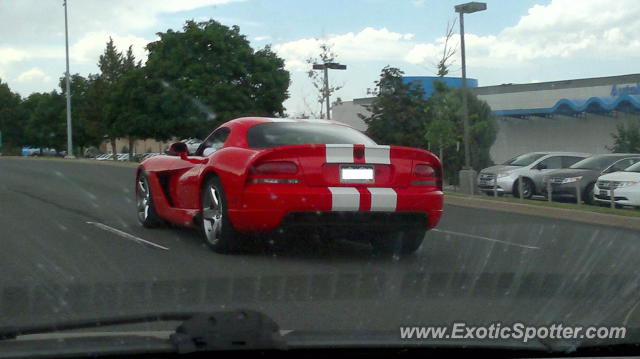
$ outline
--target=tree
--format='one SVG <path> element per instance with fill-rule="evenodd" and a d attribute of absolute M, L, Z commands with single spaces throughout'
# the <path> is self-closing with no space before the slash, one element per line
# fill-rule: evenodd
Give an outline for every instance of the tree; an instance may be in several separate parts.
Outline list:
<path fill-rule="evenodd" d="M 170 30 L 158 34 L 159 40 L 147 45 L 149 55 L 146 65 L 148 78 L 161 84 L 164 90 L 154 96 L 169 102 L 162 105 L 163 112 L 156 114 L 181 124 L 181 129 L 189 129 L 192 135 L 202 136 L 204 131 L 209 132 L 216 124 L 244 115 L 273 116 L 284 113 L 283 102 L 288 98 L 289 74 L 284 68 L 284 61 L 275 54 L 269 46 L 255 52 L 237 25 L 229 28 L 213 20 L 203 22 L 187 21 L 182 32 Z M 190 109 L 178 108 L 186 104 Z"/>
<path fill-rule="evenodd" d="M 73 144 L 81 150 L 77 153 L 82 153 L 84 149 L 90 146 L 98 146 L 102 141 L 104 134 L 97 131 L 95 114 L 90 97 L 94 76 L 84 77 L 78 74 L 71 75 L 70 81 L 72 112 L 73 138 Z M 66 96 L 66 87 L 65 78 L 61 77 L 59 81 L 62 96 Z"/>
<path fill-rule="evenodd" d="M 640 126 L 637 120 L 633 122 L 629 122 L 626 126 L 623 124 L 617 124 L 617 133 L 613 133 L 611 134 L 614 140 L 614 145 L 611 147 L 607 147 L 607 149 L 615 153 L 636 153 L 640 152 Z"/>
<path fill-rule="evenodd" d="M 33 93 L 21 104 L 28 115 L 24 124 L 24 133 L 26 142 L 41 149 L 46 148 L 50 148 L 59 149 L 64 148 L 66 141 L 66 122 L 65 118 L 66 104 L 64 96 L 55 91 L 48 93 Z"/>
<path fill-rule="evenodd" d="M 12 92 L 6 83 L 3 83 L 0 79 L 0 131 L 2 134 L 2 148 L 6 150 L 8 148 L 21 146 L 26 144 L 23 131 L 23 127 L 25 119 L 25 113 L 21 104 L 22 100 L 19 94 Z"/>
<path fill-rule="evenodd" d="M 306 63 L 308 64 L 310 70 L 307 72 L 307 76 L 311 79 L 312 84 L 317 92 L 317 101 L 319 104 L 319 113 L 318 118 L 324 118 L 324 106 L 326 99 L 344 87 L 344 85 L 330 85 L 327 89 L 325 86 L 324 72 L 312 69 L 313 64 L 322 64 L 335 62 L 338 56 L 334 53 L 330 44 L 324 42 L 319 45 L 320 51 L 319 55 L 316 57 L 311 57 L 306 59 Z M 332 107 L 339 103 L 333 102 Z"/>
<path fill-rule="evenodd" d="M 370 116 L 358 115 L 368 125 L 367 134 L 380 143 L 418 147 L 425 147 L 424 133 L 427 122 L 427 103 L 424 97 L 424 91 L 420 86 L 413 84 L 405 84 L 402 80 L 403 72 L 398 69 L 386 66 L 381 72 L 380 79 L 376 82 L 379 92 L 372 104 L 367 106 Z"/>
<path fill-rule="evenodd" d="M 451 59 L 456 53 L 456 49 L 454 46 L 453 48 L 449 46 L 450 41 L 454 34 L 454 29 L 456 22 L 455 18 L 451 23 L 447 22 L 447 29 L 444 40 L 442 56 L 439 61 L 437 65 L 437 77 L 443 77 L 447 76 L 449 72 L 449 68 L 451 64 Z"/>

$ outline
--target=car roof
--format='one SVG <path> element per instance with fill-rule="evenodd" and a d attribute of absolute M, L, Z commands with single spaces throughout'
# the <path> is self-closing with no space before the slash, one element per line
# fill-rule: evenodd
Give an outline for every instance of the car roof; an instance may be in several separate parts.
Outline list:
<path fill-rule="evenodd" d="M 589 157 L 594 155 L 590 153 L 574 152 L 554 151 L 550 151 L 546 152 L 535 152 L 539 154 L 552 155 L 565 155 L 576 156 L 580 156 Z"/>

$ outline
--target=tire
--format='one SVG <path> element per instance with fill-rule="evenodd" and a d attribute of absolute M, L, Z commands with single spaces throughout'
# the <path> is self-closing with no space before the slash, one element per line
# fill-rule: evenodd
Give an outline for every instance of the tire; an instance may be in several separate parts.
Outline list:
<path fill-rule="evenodd" d="M 371 233 L 371 244 L 375 253 L 385 255 L 399 255 L 404 256 L 412 254 L 418 250 L 424 239 L 426 233 L 426 229 L 420 229 L 420 230 L 388 231 L 375 232 Z"/>
<path fill-rule="evenodd" d="M 207 246 L 217 253 L 225 254 L 238 252 L 242 249 L 244 240 L 243 236 L 234 229 L 228 215 L 226 196 L 221 181 L 216 177 L 211 177 L 205 181 L 201 193 L 201 201 L 203 210 L 201 214 L 200 227 L 200 231 Z"/>
<path fill-rule="evenodd" d="M 594 191 L 595 183 L 591 183 L 586 187 L 583 195 L 583 199 L 584 203 L 590 205 L 594 205 Z"/>
<path fill-rule="evenodd" d="M 138 220 L 145 228 L 155 228 L 161 225 L 163 221 L 157 214 L 153 201 L 153 198 L 147 175 L 143 173 L 140 173 L 136 185 L 136 193 L 137 215 Z"/>
<path fill-rule="evenodd" d="M 531 199 L 535 191 L 535 187 L 533 183 L 530 179 L 524 177 L 523 182 L 523 198 L 526 199 Z M 520 198 L 519 188 L 519 184 L 517 180 L 514 184 L 513 190 L 513 194 L 515 198 Z"/>

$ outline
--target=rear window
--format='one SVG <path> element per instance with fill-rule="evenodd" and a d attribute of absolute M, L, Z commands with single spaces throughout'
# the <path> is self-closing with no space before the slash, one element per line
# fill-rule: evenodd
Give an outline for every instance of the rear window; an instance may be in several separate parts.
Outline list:
<path fill-rule="evenodd" d="M 280 123 L 266 123 L 253 126 L 247 132 L 247 141 L 250 148 L 268 148 L 285 145 L 308 144 L 354 144 L 375 145 L 375 142 L 362 133 L 349 127 L 337 125 L 325 124 L 316 124 L 305 122 L 284 122 Z"/>

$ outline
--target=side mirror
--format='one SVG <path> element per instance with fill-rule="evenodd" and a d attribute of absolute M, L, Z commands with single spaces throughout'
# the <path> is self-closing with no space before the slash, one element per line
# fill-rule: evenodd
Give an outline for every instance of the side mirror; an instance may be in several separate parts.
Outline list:
<path fill-rule="evenodd" d="M 544 162 L 541 162 L 539 163 L 535 166 L 535 169 L 540 170 L 548 169 L 547 168 L 546 164 L 542 163 Z"/>
<path fill-rule="evenodd" d="M 170 153 L 179 155 L 181 159 L 186 160 L 188 152 L 188 148 L 186 144 L 182 142 L 175 142 L 170 145 L 169 150 Z"/>

